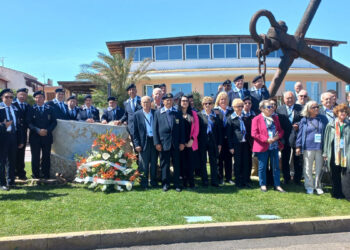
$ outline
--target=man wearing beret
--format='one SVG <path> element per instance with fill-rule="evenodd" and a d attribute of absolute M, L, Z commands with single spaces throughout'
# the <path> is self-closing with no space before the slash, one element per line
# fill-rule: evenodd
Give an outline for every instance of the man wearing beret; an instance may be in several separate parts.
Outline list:
<path fill-rule="evenodd" d="M 72 95 L 67 100 L 68 112 L 68 116 L 69 120 L 73 120 L 77 121 L 78 120 L 77 117 L 80 110 L 80 109 L 81 108 L 77 107 L 77 101 L 76 96 Z"/>
<path fill-rule="evenodd" d="M 35 103 L 28 113 L 27 118 L 27 122 L 30 130 L 29 139 L 31 149 L 32 157 L 32 172 L 34 178 L 40 178 L 42 177 L 48 179 L 50 176 L 50 162 L 51 146 L 53 142 L 53 138 L 52 133 L 57 124 L 54 109 L 50 106 L 44 103 L 45 96 L 43 91 L 36 91 L 33 95 Z M 40 160 L 40 154 L 42 155 Z"/>
<path fill-rule="evenodd" d="M 162 97 L 164 106 L 159 110 L 156 111 L 154 116 L 153 131 L 153 138 L 154 144 L 158 152 L 160 152 L 160 163 L 162 175 L 162 181 L 163 191 L 168 191 L 170 184 L 170 159 L 171 157 L 174 169 L 173 181 L 175 189 L 178 193 L 181 191 L 179 178 L 180 170 L 179 162 L 180 152 L 184 149 L 185 139 L 183 119 L 181 113 L 174 108 L 173 107 L 173 96 L 170 92 Z"/>
<path fill-rule="evenodd" d="M 55 99 L 52 100 L 47 102 L 46 104 L 50 106 L 54 109 L 55 115 L 57 119 L 67 120 L 69 119 L 68 110 L 68 106 L 64 103 L 65 95 L 64 90 L 61 88 L 59 88 L 55 90 L 56 95 Z"/>
<path fill-rule="evenodd" d="M 21 135 L 23 136 L 22 140 L 24 145 L 22 148 L 18 148 L 17 151 L 17 159 L 16 163 L 15 174 L 18 178 L 22 180 L 26 180 L 27 179 L 25 169 L 25 152 L 27 139 L 27 135 L 28 125 L 26 122 L 26 116 L 30 108 L 30 105 L 25 101 L 27 101 L 28 93 L 28 89 L 26 88 L 21 88 L 17 90 L 16 97 L 17 97 L 15 101 L 13 101 L 13 105 L 18 109 L 19 113 L 19 118 L 21 130 L 22 130 Z"/>
<path fill-rule="evenodd" d="M 254 85 L 250 90 L 251 99 L 252 103 L 252 108 L 251 108 L 254 112 L 254 113 L 258 115 L 262 112 L 259 110 L 259 104 L 262 100 L 266 100 L 270 98 L 270 94 L 264 85 L 264 83 L 261 75 L 257 76 L 253 79 L 252 84 Z"/>
<path fill-rule="evenodd" d="M 0 95 L 2 100 L 0 112 L 0 122 L 3 122 L 7 128 L 2 137 L 2 143 L 3 143 L 0 154 L 0 185 L 3 190 L 8 190 L 8 186 L 9 187 L 15 186 L 15 174 L 17 151 L 18 148 L 23 148 L 24 145 L 23 140 L 21 125 L 19 117 L 19 110 L 12 104 L 13 98 L 13 91 L 9 89 L 5 89 L 0 92 Z M 6 125 L 6 122 L 10 122 L 9 126 Z M 8 160 L 8 166 L 6 164 Z M 5 186 L 7 181 L 7 187 Z M 5 171 L 6 173 L 6 179 L 5 176 Z"/>
<path fill-rule="evenodd" d="M 167 94 L 167 88 L 165 83 L 161 84 L 160 83 L 159 88 L 160 88 L 162 92 L 162 96 L 165 96 L 163 95 Z"/>
<path fill-rule="evenodd" d="M 129 97 L 124 103 L 124 109 L 125 111 L 123 116 L 117 123 L 117 125 L 126 122 L 128 131 L 131 137 L 131 141 L 133 142 L 134 128 L 134 113 L 137 111 L 142 109 L 141 103 L 141 99 L 138 95 L 137 97 L 137 91 L 135 83 L 131 83 L 126 89 L 128 93 Z"/>
<path fill-rule="evenodd" d="M 112 121 L 116 121 L 114 123 L 116 126 L 117 124 L 116 120 L 117 121 L 119 121 L 122 117 L 124 114 L 124 110 L 121 108 L 117 106 L 117 101 L 116 97 L 112 97 L 112 96 L 107 99 L 109 107 L 103 111 L 103 114 L 101 120 L 102 120 L 101 124 L 106 124 Z"/>
<path fill-rule="evenodd" d="M 244 76 L 242 75 L 240 75 L 233 79 L 233 81 L 235 85 L 233 89 L 228 93 L 229 99 L 229 106 L 231 106 L 231 104 L 234 99 L 238 98 L 242 100 L 246 97 L 251 95 L 250 94 L 249 91 L 243 87 L 244 83 Z"/>
<path fill-rule="evenodd" d="M 218 92 L 216 94 L 214 99 L 216 100 L 217 97 L 220 92 L 225 91 L 228 95 L 229 99 L 229 104 L 231 104 L 232 100 L 230 98 L 230 94 L 229 94 L 232 90 L 231 80 L 230 82 L 230 80 L 226 80 L 226 81 L 222 83 L 223 84 L 218 87 Z"/>
<path fill-rule="evenodd" d="M 86 95 L 84 98 L 84 104 L 82 108 L 79 112 L 77 118 L 77 120 L 81 121 L 85 121 L 90 123 L 99 122 L 100 122 L 99 110 L 92 105 L 92 96 L 90 95 Z"/>

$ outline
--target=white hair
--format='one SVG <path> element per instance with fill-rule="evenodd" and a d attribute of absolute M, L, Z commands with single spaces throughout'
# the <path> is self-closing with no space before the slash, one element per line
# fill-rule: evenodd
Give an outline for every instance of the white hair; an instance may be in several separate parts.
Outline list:
<path fill-rule="evenodd" d="M 143 96 L 141 99 L 141 102 L 146 101 L 151 101 L 151 97 L 147 96 Z"/>
<path fill-rule="evenodd" d="M 159 88 L 154 88 L 152 92 L 152 95 L 156 95 L 154 94 L 158 91 L 162 92 L 160 91 L 163 91 Z"/>
<path fill-rule="evenodd" d="M 291 91 L 287 91 L 283 92 L 283 98 L 285 98 L 285 95 L 291 93 L 293 96 L 294 98 L 294 93 Z"/>
<path fill-rule="evenodd" d="M 303 108 L 302 113 L 301 111 L 301 116 L 308 117 L 310 117 L 309 111 L 310 111 L 311 106 L 315 104 L 317 105 L 319 104 L 315 101 L 311 100 L 312 101 L 308 101 Z"/>
<path fill-rule="evenodd" d="M 321 100 L 323 100 L 326 95 L 333 95 L 333 94 L 327 91 L 327 92 L 322 93 L 321 96 Z"/>

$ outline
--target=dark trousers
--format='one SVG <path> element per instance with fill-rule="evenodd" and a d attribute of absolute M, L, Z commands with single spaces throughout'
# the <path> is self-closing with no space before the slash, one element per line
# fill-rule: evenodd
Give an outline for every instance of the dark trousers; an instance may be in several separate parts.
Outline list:
<path fill-rule="evenodd" d="M 240 142 L 239 144 L 235 145 L 234 150 L 234 172 L 236 185 L 239 187 L 243 187 L 248 181 L 249 175 L 250 177 L 249 168 L 249 164 L 248 160 L 249 154 L 249 146 L 248 142 Z"/>
<path fill-rule="evenodd" d="M 183 185 L 185 188 L 189 184 L 190 187 L 194 187 L 194 177 L 195 161 L 194 154 L 195 156 L 195 151 L 192 150 L 192 148 L 185 147 L 185 149 L 184 150 L 180 152 L 180 166 L 181 172 L 183 179 Z"/>
<path fill-rule="evenodd" d="M 289 182 L 291 178 L 290 173 L 290 167 L 289 162 L 292 148 L 290 146 L 286 145 L 285 145 L 283 150 L 282 151 L 282 169 L 284 180 L 287 184 Z M 296 151 L 294 147 L 293 153 L 294 171 L 294 182 L 298 184 L 300 183 L 302 175 L 303 169 L 301 164 L 302 162 L 300 161 L 301 157 L 296 155 Z"/>
<path fill-rule="evenodd" d="M 32 172 L 34 177 L 37 178 L 41 177 L 40 171 L 40 169 L 43 176 L 48 179 L 50 176 L 50 160 L 51 148 L 51 144 L 47 137 L 45 136 L 43 137 L 37 137 L 31 141 L 30 142 L 31 151 L 32 157 Z M 42 153 L 42 157 L 40 161 L 40 158 L 40 153 Z"/>
<path fill-rule="evenodd" d="M 25 156 L 27 137 L 27 129 L 23 130 L 24 138 L 24 145 L 22 148 L 18 149 L 17 150 L 17 158 L 15 172 L 15 176 L 17 176 L 21 179 L 26 177 L 25 166 Z"/>
<path fill-rule="evenodd" d="M 346 168 L 342 168 L 341 166 L 337 165 L 335 165 L 334 148 L 334 144 L 332 143 L 333 144 L 332 149 L 332 153 L 333 151 L 330 161 L 330 167 L 332 183 L 332 189 L 331 193 L 332 197 L 337 198 L 344 198 L 344 195 L 342 191 L 342 172 L 344 172 L 345 174 Z"/>
<path fill-rule="evenodd" d="M 211 184 L 213 185 L 217 185 L 218 183 L 218 169 L 217 165 L 218 161 L 218 152 L 217 145 L 216 145 L 212 134 L 208 134 L 205 141 L 204 142 L 200 142 L 200 163 L 202 182 L 205 185 L 209 184 L 208 183 L 208 176 L 206 164 L 207 162 L 207 153 L 208 151 L 210 165 L 211 179 Z"/>
<path fill-rule="evenodd" d="M 246 183 L 250 183 L 251 181 L 252 164 L 252 147 L 248 142 L 248 157 L 247 159 L 248 163 L 248 167 L 246 179 Z"/>
<path fill-rule="evenodd" d="M 141 178 L 141 186 L 145 188 L 146 187 L 148 187 L 148 182 L 149 176 L 150 174 L 151 184 L 153 187 L 157 185 L 157 181 L 156 179 L 157 175 L 156 170 L 157 170 L 156 166 L 157 162 L 157 152 L 153 143 L 153 138 L 148 136 L 146 148 L 145 150 L 140 152 L 139 155 L 139 171 L 143 174 Z"/>
<path fill-rule="evenodd" d="M 15 168 L 16 164 L 17 142 L 17 138 L 16 133 L 6 132 L 4 136 L 3 147 L 0 158 L 0 184 L 1 186 L 10 185 L 14 185 L 15 183 Z"/>
<path fill-rule="evenodd" d="M 169 187 L 170 181 L 170 158 L 171 158 L 174 170 L 173 177 L 173 181 L 175 188 L 179 188 L 179 179 L 180 169 L 179 164 L 180 152 L 178 148 L 174 148 L 174 145 L 170 150 L 166 151 L 161 151 L 160 156 L 160 163 L 162 174 L 162 185 L 168 185 Z"/>
<path fill-rule="evenodd" d="M 223 143 L 220 154 L 219 155 L 219 161 L 218 166 L 219 164 L 219 170 L 218 175 L 219 173 L 219 179 L 222 180 L 224 179 L 224 168 L 225 170 L 225 179 L 227 182 L 231 180 L 232 180 L 232 155 L 229 151 L 227 138 L 225 138 L 223 142 Z"/>
<path fill-rule="evenodd" d="M 269 186 L 274 186 L 273 171 L 273 166 L 272 166 L 270 157 L 269 157 L 266 170 L 266 185 Z"/>

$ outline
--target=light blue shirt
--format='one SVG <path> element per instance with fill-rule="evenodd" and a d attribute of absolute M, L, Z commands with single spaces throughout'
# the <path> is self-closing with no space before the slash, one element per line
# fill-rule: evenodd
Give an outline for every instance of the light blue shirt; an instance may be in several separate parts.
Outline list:
<path fill-rule="evenodd" d="M 145 120 L 147 135 L 147 136 L 152 137 L 153 135 L 153 129 L 152 131 L 153 123 L 153 116 L 151 111 L 148 113 L 146 113 L 143 109 L 143 112 Z"/>

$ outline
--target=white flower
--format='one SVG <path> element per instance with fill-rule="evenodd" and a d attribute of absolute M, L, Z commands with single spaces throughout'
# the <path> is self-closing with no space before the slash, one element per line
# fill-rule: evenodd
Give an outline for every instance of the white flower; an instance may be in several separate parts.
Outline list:
<path fill-rule="evenodd" d="M 117 191 L 123 192 L 124 190 L 122 187 L 116 184 L 117 188 Z"/>
<path fill-rule="evenodd" d="M 125 176 L 126 175 L 130 174 L 133 170 L 134 169 L 129 168 L 125 170 L 124 171 Z"/>
<path fill-rule="evenodd" d="M 96 181 L 95 183 L 94 181 L 88 188 L 92 189 L 96 187 L 97 185 Z"/>
<path fill-rule="evenodd" d="M 127 161 L 124 159 L 120 159 L 119 162 L 123 164 L 125 164 Z"/>
<path fill-rule="evenodd" d="M 102 190 L 103 192 L 107 190 L 107 185 L 103 185 L 102 188 Z"/>
<path fill-rule="evenodd" d="M 93 155 L 91 155 L 87 158 L 86 162 L 91 162 L 93 158 Z"/>
<path fill-rule="evenodd" d="M 106 153 L 103 153 L 102 156 L 103 159 L 106 160 L 110 158 L 110 154 Z"/>
<path fill-rule="evenodd" d="M 125 185 L 127 190 L 130 191 L 132 189 L 132 185 L 131 182 L 129 182 Z"/>
<path fill-rule="evenodd" d="M 101 154 L 97 154 L 96 157 L 97 159 L 101 159 Z"/>
<path fill-rule="evenodd" d="M 121 158 L 122 157 L 124 152 L 122 151 L 124 150 L 120 150 L 118 154 L 118 157 Z"/>

